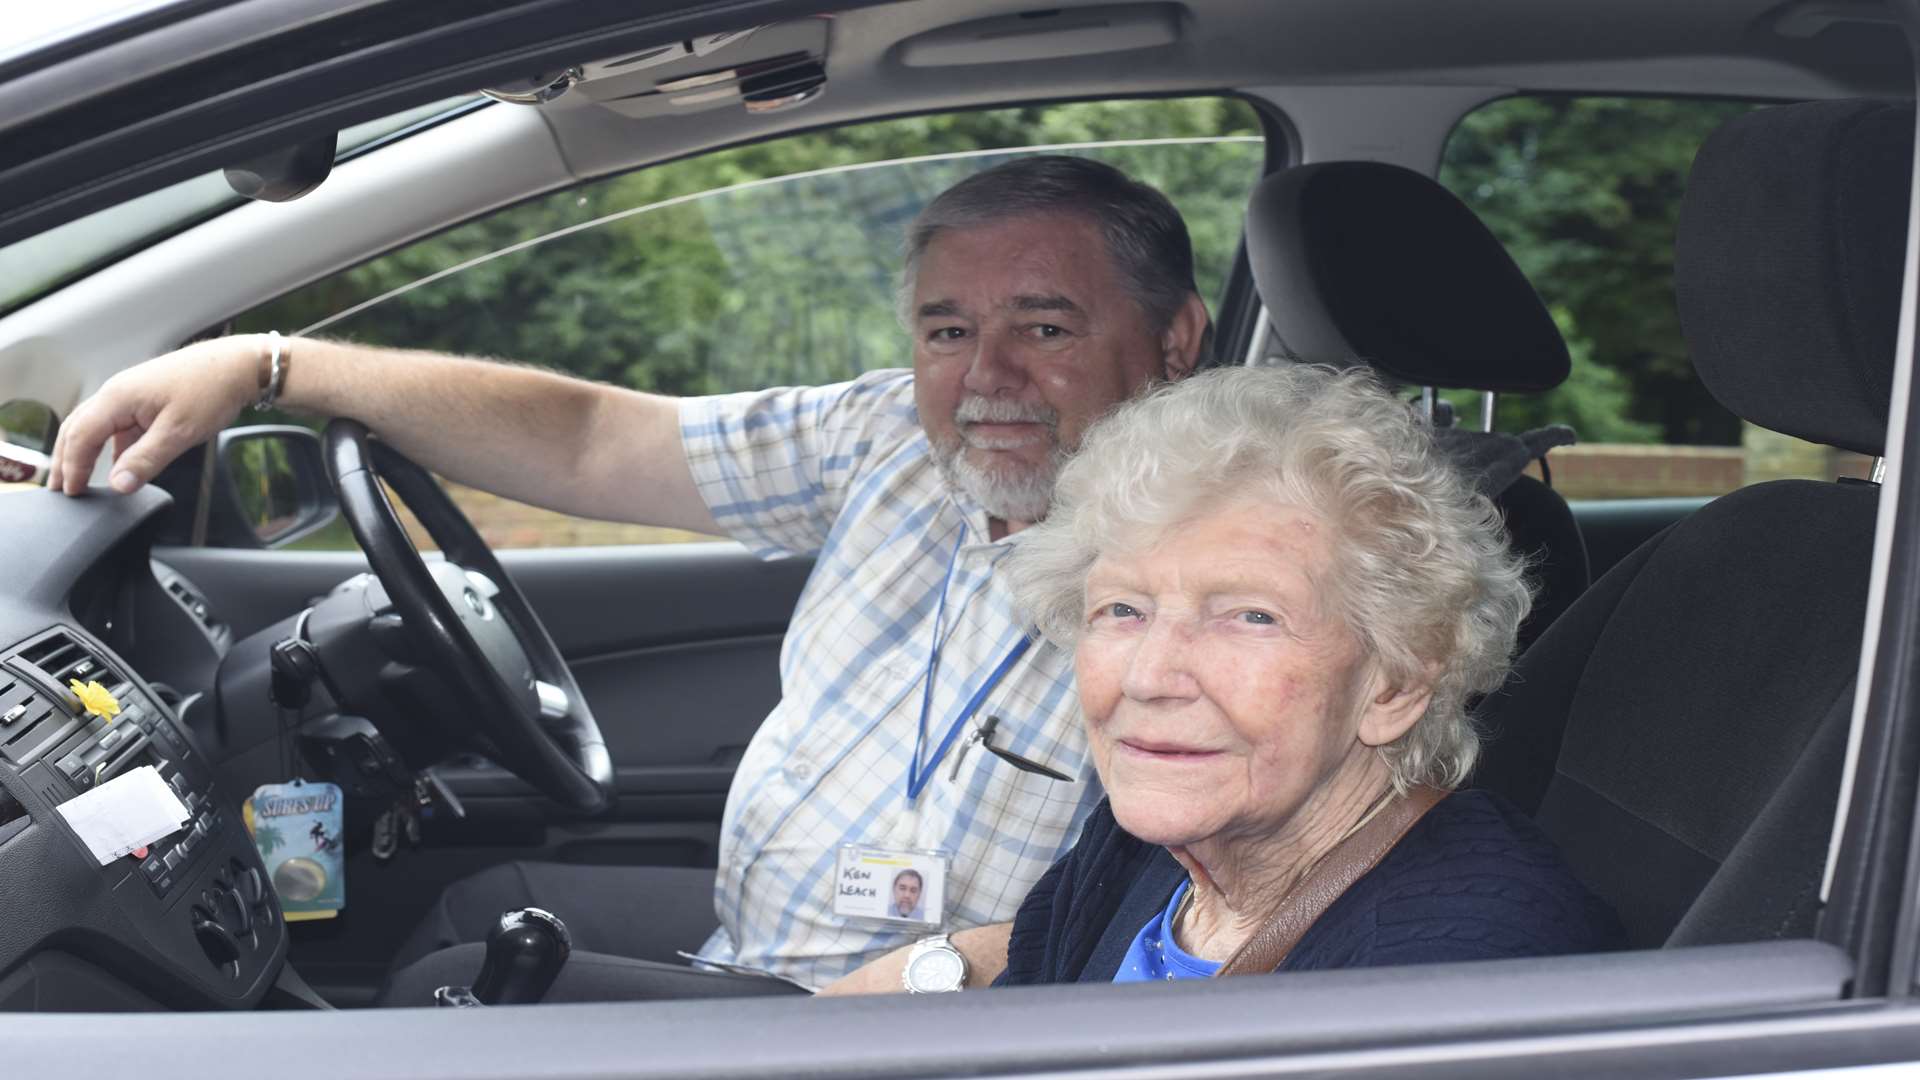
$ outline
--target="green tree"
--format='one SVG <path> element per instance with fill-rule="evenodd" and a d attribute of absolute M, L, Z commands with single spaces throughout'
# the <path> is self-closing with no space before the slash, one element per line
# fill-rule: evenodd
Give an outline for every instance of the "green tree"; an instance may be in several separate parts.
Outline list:
<path fill-rule="evenodd" d="M 1237 248 L 1244 202 L 1263 165 L 1259 122 L 1249 106 L 1230 98 L 1083 103 L 905 118 L 764 142 L 649 168 L 534 200 L 447 231 L 309 286 L 242 317 L 241 330 L 296 329 L 333 319 L 322 331 L 362 341 L 513 358 L 638 388 L 685 395 L 834 380 L 907 361 L 909 346 L 893 312 L 900 242 L 906 224 L 938 191 L 1029 146 L 1126 142 L 1075 150 L 1108 161 L 1169 193 L 1190 224 L 1203 295 L 1218 297 Z"/>
<path fill-rule="evenodd" d="M 1673 298 L 1673 240 L 1681 194 L 1694 154 L 1712 129 L 1751 106 L 1742 103 L 1660 99 L 1516 97 L 1491 104 L 1465 117 L 1447 145 L 1440 178 L 1486 221 L 1555 312 L 1575 356 L 1575 377 L 1552 395 L 1512 404 L 1513 416 L 1572 423 L 1588 441 L 1663 441 L 1671 443 L 1739 444 L 1740 422 L 1711 398 L 1691 369 Z"/>

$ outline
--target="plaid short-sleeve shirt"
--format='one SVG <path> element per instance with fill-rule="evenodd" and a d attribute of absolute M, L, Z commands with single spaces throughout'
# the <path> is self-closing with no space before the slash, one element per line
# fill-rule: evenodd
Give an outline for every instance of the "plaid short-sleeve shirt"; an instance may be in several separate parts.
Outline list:
<path fill-rule="evenodd" d="M 952 750 L 914 802 L 905 795 L 943 582 L 946 596 L 940 657 L 926 722 L 929 752 L 1023 633 L 1004 580 L 993 571 L 1019 537 L 990 541 L 985 513 L 948 487 L 935 466 L 914 407 L 911 372 L 885 370 L 839 385 L 686 399 L 680 409 L 683 443 L 695 482 L 721 528 L 764 558 L 812 554 L 817 561 L 792 618 L 781 654 L 783 698 L 754 736 L 735 775 L 723 821 L 715 896 L 720 928 L 701 951 L 705 958 L 757 967 L 818 987 L 911 940 L 914 935 L 848 924 L 831 910 L 839 845 L 849 842 L 948 851 L 947 926 L 954 929 L 1010 920 L 1031 885 L 1067 849 L 1101 792 L 1088 760 L 1069 653 L 1037 641 L 986 697 L 973 721 L 999 716 L 994 742 L 1080 778 L 1069 784 L 1026 773 L 978 750 L 964 756 L 954 777 Z"/>

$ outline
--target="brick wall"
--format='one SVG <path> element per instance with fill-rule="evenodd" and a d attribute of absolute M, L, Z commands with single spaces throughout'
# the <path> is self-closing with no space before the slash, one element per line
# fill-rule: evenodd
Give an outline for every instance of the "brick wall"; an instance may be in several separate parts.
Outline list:
<path fill-rule="evenodd" d="M 1719 495 L 1742 486 L 1745 467 L 1745 453 L 1740 447 L 1677 447 L 1613 444 L 1586 444 L 1554 449 L 1548 456 L 1553 487 L 1569 500 L 1672 496 Z"/>
<path fill-rule="evenodd" d="M 1677 496 L 1716 496 L 1752 484 L 1787 478 L 1833 479 L 1838 476 L 1868 477 L 1871 458 L 1779 434 L 1746 424 L 1741 447 L 1700 447 L 1624 444 L 1586 444 L 1554 449 L 1549 456 L 1554 486 L 1568 500 Z M 1537 466 L 1529 471 L 1538 476 Z"/>

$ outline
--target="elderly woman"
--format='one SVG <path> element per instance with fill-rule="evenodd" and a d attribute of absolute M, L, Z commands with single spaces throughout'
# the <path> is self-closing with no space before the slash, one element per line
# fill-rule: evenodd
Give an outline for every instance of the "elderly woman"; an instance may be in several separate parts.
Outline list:
<path fill-rule="evenodd" d="M 1606 950 L 1623 943 L 1617 919 L 1569 871 L 1546 838 L 1519 812 L 1490 793 L 1453 791 L 1472 770 L 1478 743 L 1465 703 L 1501 683 L 1529 597 L 1521 563 L 1508 551 L 1497 514 L 1438 453 L 1415 415 L 1364 372 L 1290 366 L 1212 372 L 1154 392 L 1095 425 L 1060 478 L 1052 511 L 1010 555 L 1016 592 L 1044 636 L 1072 649 L 1093 759 L 1107 794 L 1072 850 L 1032 890 L 1012 924 L 963 931 L 936 945 L 965 959 L 964 985 L 1197 978 L 1229 971 L 1300 970 Z M 896 990 L 923 943 L 857 971 L 829 992 Z"/>

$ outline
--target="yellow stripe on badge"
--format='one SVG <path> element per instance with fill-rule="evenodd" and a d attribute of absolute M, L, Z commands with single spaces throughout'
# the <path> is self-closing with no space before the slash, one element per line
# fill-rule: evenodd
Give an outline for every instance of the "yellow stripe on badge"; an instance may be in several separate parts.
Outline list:
<path fill-rule="evenodd" d="M 894 866 L 911 866 L 911 860 L 905 858 L 891 857 L 861 856 L 861 864 L 871 865 Z"/>

